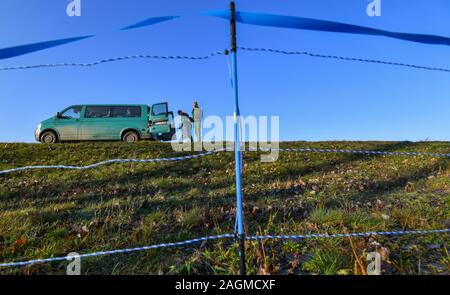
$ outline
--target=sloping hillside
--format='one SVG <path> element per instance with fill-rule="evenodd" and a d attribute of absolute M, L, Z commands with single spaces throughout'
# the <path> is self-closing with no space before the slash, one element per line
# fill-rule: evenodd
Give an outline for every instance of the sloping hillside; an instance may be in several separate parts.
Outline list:
<path fill-rule="evenodd" d="M 0 262 L 68 255 L 69 251 L 82 253 L 179 241 L 202 236 L 234 232 L 234 153 L 224 152 L 181 162 L 163 162 L 143 164 L 112 164 L 89 170 L 36 170 L 0 175 Z M 261 163 L 257 152 L 245 152 L 244 157 L 244 176 L 245 221 L 248 234 L 288 234 L 360 232 L 378 230 L 419 229 L 450 228 L 450 160 L 446 158 L 391 156 L 372 156 L 339 154 L 282 153 L 275 163 Z M 361 273 L 366 263 L 365 257 L 368 252 L 378 250 L 385 260 L 382 265 L 384 273 L 409 274 L 449 273 L 448 233 L 419 236 L 323 239 L 309 239 L 296 242 L 267 241 L 262 245 L 255 242 L 247 242 L 247 260 L 249 273 L 295 273 L 346 274 Z M 86 274 L 158 274 L 162 273 L 217 274 L 238 274 L 238 257 L 236 247 L 232 240 L 218 240 L 182 247 L 82 259 L 82 272 Z M 112 158 L 155 158 L 186 154 L 173 152 L 169 144 L 150 142 L 131 144 L 102 142 L 98 143 L 72 143 L 52 145 L 34 144 L 0 144 L 0 170 L 19 166 L 60 164 L 85 165 Z M 282 143 L 280 147 L 309 147 L 450 153 L 450 143 L 366 142 L 323 142 L 317 143 L 294 142 Z M 66 261 L 13 268 L 0 268 L 0 273 L 65 273 Z"/>

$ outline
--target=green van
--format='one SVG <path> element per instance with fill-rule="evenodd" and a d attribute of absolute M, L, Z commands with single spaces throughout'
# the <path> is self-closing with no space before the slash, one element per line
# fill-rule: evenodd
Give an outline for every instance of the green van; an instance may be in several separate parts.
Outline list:
<path fill-rule="evenodd" d="M 43 121 L 39 124 L 35 132 L 35 140 L 45 143 L 54 143 L 62 141 L 89 140 L 121 140 L 127 142 L 134 142 L 145 139 L 162 140 L 171 140 L 175 132 L 173 113 L 168 111 L 168 103 L 156 103 L 151 106 L 134 104 L 106 105 L 79 105 L 71 106 L 59 112 L 53 117 Z"/>

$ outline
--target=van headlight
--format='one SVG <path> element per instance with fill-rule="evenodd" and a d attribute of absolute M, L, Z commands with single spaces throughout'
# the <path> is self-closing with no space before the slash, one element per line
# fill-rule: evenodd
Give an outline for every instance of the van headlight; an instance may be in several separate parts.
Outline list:
<path fill-rule="evenodd" d="M 42 125 L 41 122 L 39 125 L 38 123 L 37 130 L 40 130 Z"/>

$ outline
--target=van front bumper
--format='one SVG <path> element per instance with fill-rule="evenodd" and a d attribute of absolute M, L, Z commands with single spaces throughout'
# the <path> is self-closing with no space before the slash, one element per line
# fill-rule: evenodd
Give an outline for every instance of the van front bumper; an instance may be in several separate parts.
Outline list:
<path fill-rule="evenodd" d="M 36 142 L 37 141 L 40 141 L 40 128 L 37 128 L 34 133 L 35 137 Z"/>

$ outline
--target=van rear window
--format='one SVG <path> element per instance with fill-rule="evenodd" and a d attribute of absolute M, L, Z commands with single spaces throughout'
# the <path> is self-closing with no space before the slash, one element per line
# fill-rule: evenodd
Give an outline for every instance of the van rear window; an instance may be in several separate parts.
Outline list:
<path fill-rule="evenodd" d="M 85 112 L 85 118 L 109 118 L 110 116 L 110 107 L 104 106 L 87 106 Z"/>
<path fill-rule="evenodd" d="M 153 105 L 152 110 L 152 115 L 166 115 L 168 113 L 167 104 L 168 103 L 160 103 L 162 104 L 157 104 Z"/>
<path fill-rule="evenodd" d="M 141 107 L 137 106 L 113 106 L 112 108 L 111 106 L 112 116 L 113 117 L 141 117 Z"/>
<path fill-rule="evenodd" d="M 137 117 L 141 117 L 141 107 L 137 106 L 87 106 L 85 113 L 85 118 L 124 118 Z"/>

